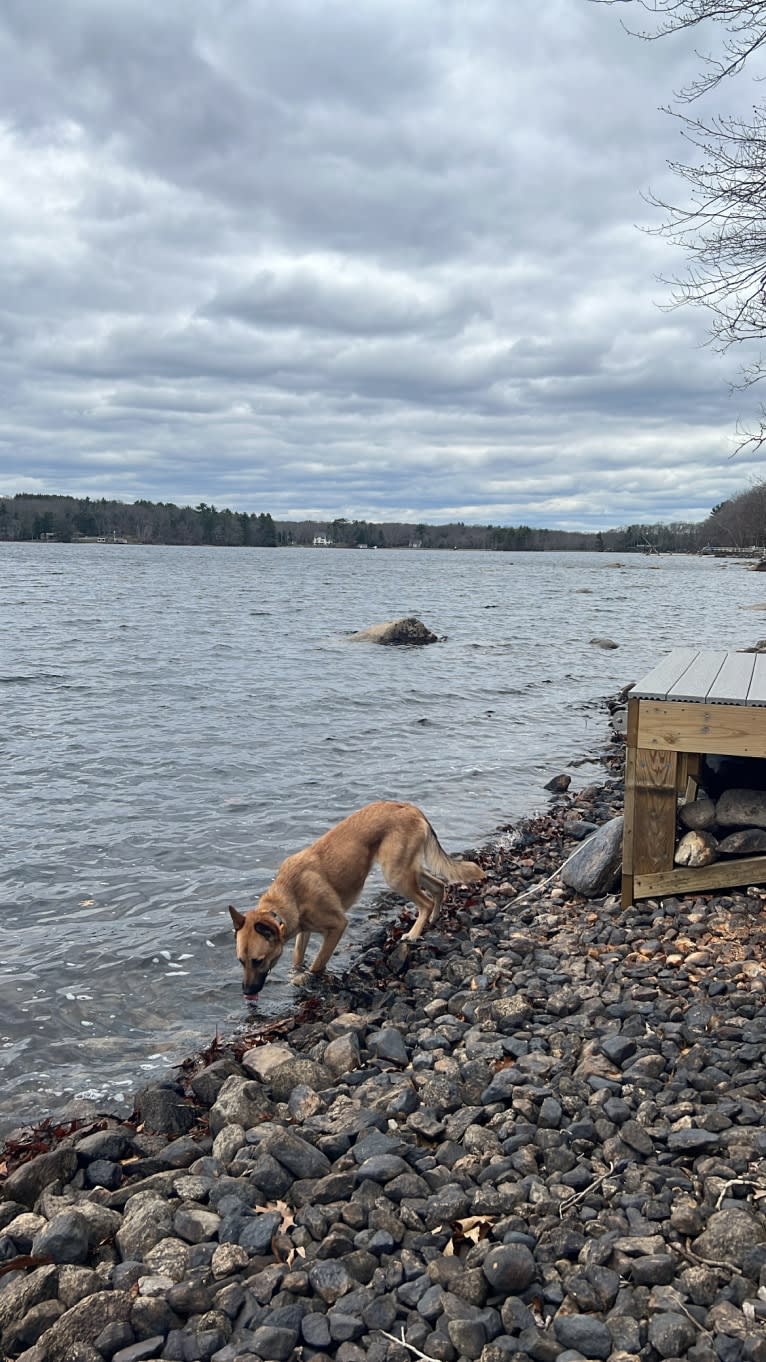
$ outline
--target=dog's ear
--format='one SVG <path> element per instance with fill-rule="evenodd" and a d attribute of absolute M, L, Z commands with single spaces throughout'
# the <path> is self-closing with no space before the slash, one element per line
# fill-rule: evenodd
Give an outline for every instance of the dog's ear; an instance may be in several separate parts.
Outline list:
<path fill-rule="evenodd" d="M 235 932 L 242 928 L 245 923 L 245 916 L 237 910 L 234 906 L 229 905 L 228 911 L 229 911 L 233 924 Z"/>
<path fill-rule="evenodd" d="M 253 929 L 271 943 L 277 943 L 280 939 L 280 933 L 276 924 L 264 919 L 254 919 L 253 924 Z"/>

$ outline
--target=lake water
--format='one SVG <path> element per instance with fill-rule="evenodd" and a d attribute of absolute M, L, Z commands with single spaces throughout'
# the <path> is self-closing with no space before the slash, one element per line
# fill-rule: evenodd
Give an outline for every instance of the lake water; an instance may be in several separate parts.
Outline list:
<path fill-rule="evenodd" d="M 0 845 L 0 1040 L 3 1076 L 0 1130 L 38 1117 L 77 1094 L 114 1101 L 244 1018 L 226 904 L 248 907 L 269 883 L 280 861 L 359 806 L 380 797 L 410 800 L 424 807 L 446 847 L 455 851 L 488 839 L 496 827 L 546 805 L 545 780 L 604 745 L 603 698 L 639 676 L 675 644 L 740 647 L 760 637 L 766 580 L 736 564 L 711 559 L 577 554 L 526 555 L 443 552 L 219 549 L 0 543 L 3 830 Z M 348 641 L 347 630 L 414 613 L 446 640 L 425 649 L 388 649 Z M 285 957 L 263 994 L 261 1013 L 276 1014 L 289 1006 L 292 993 Z M 374 881 L 338 954 L 341 966 L 364 933 Z M 572 768 L 575 786 L 601 777 L 601 767 L 586 763 Z M 620 648 L 605 652 L 588 641 L 595 636 L 614 638 Z"/>

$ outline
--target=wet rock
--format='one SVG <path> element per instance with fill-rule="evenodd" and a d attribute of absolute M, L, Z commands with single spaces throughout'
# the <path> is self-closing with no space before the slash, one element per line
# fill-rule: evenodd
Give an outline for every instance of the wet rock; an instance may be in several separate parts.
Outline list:
<path fill-rule="evenodd" d="M 437 642 L 438 638 L 416 617 L 405 617 L 368 627 L 349 636 L 350 641 L 371 642 L 385 646 L 420 646 Z"/>

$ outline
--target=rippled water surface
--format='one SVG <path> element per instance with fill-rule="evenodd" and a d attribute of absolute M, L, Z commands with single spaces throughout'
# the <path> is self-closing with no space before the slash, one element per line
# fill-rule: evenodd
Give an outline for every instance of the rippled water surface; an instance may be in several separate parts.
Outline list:
<path fill-rule="evenodd" d="M 0 1052 L 4 1065 L 0 1129 L 42 1115 L 74 1094 L 112 1100 L 243 1019 L 239 972 L 233 954 L 226 904 L 246 907 L 269 882 L 282 858 L 364 803 L 379 797 L 410 799 L 424 807 L 446 847 L 458 851 L 545 802 L 544 781 L 602 744 L 605 718 L 598 700 L 641 675 L 675 644 L 742 647 L 766 632 L 764 578 L 721 560 L 591 555 L 202 549 L 2 543 L 0 681 L 3 826 L 0 844 Z M 405 614 L 417 614 L 445 640 L 435 647 L 405 651 L 349 642 L 346 631 Z M 279 1012 L 293 994 L 285 959 L 265 990 L 262 1011 Z M 338 953 L 341 966 L 363 933 L 374 881 Z M 600 767 L 574 766 L 575 784 L 600 777 Z M 606 652 L 589 642 L 594 636 L 614 638 L 620 648 Z"/>

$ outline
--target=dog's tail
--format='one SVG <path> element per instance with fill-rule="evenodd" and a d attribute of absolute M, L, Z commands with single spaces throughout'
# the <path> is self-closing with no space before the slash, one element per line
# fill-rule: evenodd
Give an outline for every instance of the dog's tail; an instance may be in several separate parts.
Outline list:
<path fill-rule="evenodd" d="M 486 878 L 486 874 L 482 867 L 472 861 L 459 859 L 446 853 L 440 844 L 434 831 L 429 822 L 424 847 L 424 862 L 429 869 L 448 884 L 480 882 Z"/>

